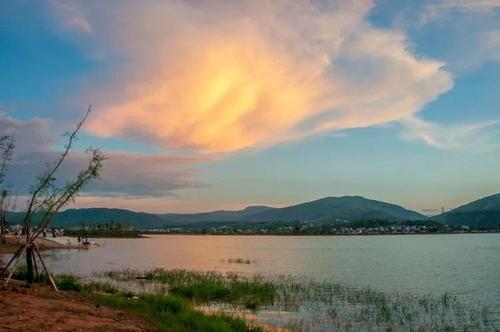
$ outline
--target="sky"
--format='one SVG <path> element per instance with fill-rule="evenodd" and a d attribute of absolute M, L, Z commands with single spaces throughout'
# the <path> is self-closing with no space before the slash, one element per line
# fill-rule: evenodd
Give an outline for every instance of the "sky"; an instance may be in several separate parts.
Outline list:
<path fill-rule="evenodd" d="M 107 158 L 101 179 L 88 187 L 73 207 L 114 207 L 153 212 L 187 212 L 242 208 L 249 205 L 285 206 L 328 196 L 358 195 L 394 203 L 430 215 L 500 191 L 500 0 L 373 1 L 297 0 L 252 1 L 196 0 L 85 0 L 3 0 L 0 9 L 0 133 L 16 136 L 16 152 L 6 179 L 21 202 L 37 176 L 64 146 L 63 132 L 71 130 L 90 104 L 94 107 L 74 150 L 58 178 L 64 182 L 86 164 L 86 147 L 100 147 Z"/>

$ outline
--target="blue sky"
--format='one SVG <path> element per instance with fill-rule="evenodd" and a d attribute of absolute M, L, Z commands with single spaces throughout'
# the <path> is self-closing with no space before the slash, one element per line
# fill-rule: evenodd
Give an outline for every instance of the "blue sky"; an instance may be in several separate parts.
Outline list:
<path fill-rule="evenodd" d="M 44 164 L 63 144 L 59 136 L 81 116 L 89 103 L 95 107 L 92 116 L 79 141 L 71 166 L 76 168 L 84 159 L 82 151 L 89 145 L 100 146 L 109 158 L 101 182 L 89 188 L 76 205 L 117 207 L 160 212 L 212 210 L 222 208 L 234 209 L 257 203 L 282 206 L 327 196 L 356 195 L 393 202 L 428 214 L 500 191 L 500 2 L 495 0 L 389 1 L 248 2 L 162 1 L 22 1 L 6 0 L 0 14 L 0 130 L 15 135 L 19 143 L 11 174 L 13 188 L 22 196 L 30 183 L 21 172 L 28 172 L 33 179 Z M 69 165 L 61 177 L 70 176 Z"/>

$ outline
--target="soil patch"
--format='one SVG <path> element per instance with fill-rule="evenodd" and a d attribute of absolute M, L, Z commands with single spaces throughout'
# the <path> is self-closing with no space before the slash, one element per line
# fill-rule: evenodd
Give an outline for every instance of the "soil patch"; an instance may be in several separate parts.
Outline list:
<path fill-rule="evenodd" d="M 151 330 L 145 322 L 125 312 L 96 305 L 77 298 L 77 293 L 73 299 L 70 293 L 57 293 L 46 287 L 34 286 L 30 288 L 23 288 L 18 285 L 13 285 L 6 288 L 0 289 L 0 331 L 128 331 L 147 331 Z"/>

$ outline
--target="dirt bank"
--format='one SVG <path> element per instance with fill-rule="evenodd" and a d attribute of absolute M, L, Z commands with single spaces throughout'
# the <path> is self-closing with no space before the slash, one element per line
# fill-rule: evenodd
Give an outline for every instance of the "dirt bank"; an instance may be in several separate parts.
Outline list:
<path fill-rule="evenodd" d="M 22 288 L 17 285 L 12 285 L 7 288 L 0 288 L 0 331 L 150 331 L 149 326 L 141 320 L 126 313 L 92 304 L 79 299 L 69 298 L 73 294 L 63 293 L 57 293 L 46 287 L 34 286 L 30 288 Z"/>
<path fill-rule="evenodd" d="M 48 238 L 38 237 L 35 242 L 40 250 L 63 249 L 88 249 L 87 247 L 79 244 L 70 244 L 62 243 L 52 239 Z M 6 247 L 11 247 L 14 245 L 18 246 L 15 248 L 17 249 L 19 245 L 24 244 L 26 240 L 24 236 L 17 236 L 9 235 L 4 238 L 5 244 L 0 245 L 0 248 L 6 244 L 9 245 Z"/>
<path fill-rule="evenodd" d="M 2 268 L 8 259 L 5 259 L 4 254 L 14 254 L 18 250 L 21 245 L 25 243 L 25 237 L 9 235 L 9 236 L 4 237 L 3 242 L 5 243 L 0 243 L 0 273 L 2 270 Z M 81 245 L 77 244 L 68 244 L 59 242 L 46 238 L 39 238 L 35 241 L 37 245 L 40 250 L 67 249 L 88 249 L 88 246 Z"/>

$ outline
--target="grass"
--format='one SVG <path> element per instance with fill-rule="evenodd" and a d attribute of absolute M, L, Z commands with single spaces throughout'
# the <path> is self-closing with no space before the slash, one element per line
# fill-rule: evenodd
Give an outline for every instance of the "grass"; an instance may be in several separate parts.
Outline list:
<path fill-rule="evenodd" d="M 97 304 L 126 311 L 134 315 L 139 316 L 149 323 L 158 331 L 181 332 L 195 331 L 206 332 L 261 332 L 262 328 L 247 323 L 244 319 L 223 313 L 207 314 L 195 309 L 193 300 L 204 300 L 215 299 L 220 300 L 228 298 L 235 299 L 249 294 L 252 289 L 240 285 L 237 291 L 228 289 L 216 282 L 197 284 L 192 287 L 180 287 L 170 295 L 154 294 L 143 294 L 137 296 L 129 292 L 121 292 L 109 282 L 92 281 L 82 285 L 80 279 L 71 275 L 56 275 L 54 279 L 59 290 L 64 291 L 78 292 L 84 299 L 89 300 Z M 19 266 L 14 277 L 20 280 L 26 279 L 26 266 Z M 166 276 L 161 274 L 161 278 L 169 278 Z"/>
<path fill-rule="evenodd" d="M 95 281 L 82 285 L 78 279 L 69 275 L 55 277 L 59 288 L 83 293 L 99 304 L 127 310 L 144 318 L 160 331 L 260 331 L 233 314 L 246 315 L 244 309 L 252 310 L 255 317 L 272 325 L 296 331 L 321 330 L 328 331 L 366 330 L 445 331 L 468 331 L 485 330 L 498 331 L 486 307 L 466 305 L 456 297 L 446 293 L 438 295 L 417 295 L 409 293 L 388 293 L 369 288 L 360 288 L 327 281 L 319 282 L 286 276 L 267 277 L 257 276 L 247 277 L 232 273 L 200 272 L 181 270 L 156 270 L 148 271 L 125 270 L 107 272 L 101 275 L 101 282 Z M 201 312 L 195 309 L 207 306 L 215 311 L 214 315 Z M 284 312 L 294 315 L 283 315 L 281 321 L 279 315 Z M 137 284 L 152 286 L 133 288 Z M 23 274 L 23 267 L 17 272 Z M 267 311 L 267 315 L 258 316 Z"/>
<path fill-rule="evenodd" d="M 55 277 L 55 282 L 59 290 L 66 291 L 73 291 L 78 292 L 82 291 L 83 287 L 78 278 L 72 275 L 59 275 Z"/>
<path fill-rule="evenodd" d="M 258 327 L 249 325 L 243 319 L 223 314 L 207 315 L 194 309 L 192 303 L 188 300 L 179 296 L 171 295 L 159 295 L 145 295 L 134 297 L 128 297 L 121 295 L 96 295 L 92 297 L 93 301 L 99 304 L 110 307 L 125 310 L 141 317 L 142 317 L 152 324 L 155 329 L 159 331 L 172 331 L 229 332 L 258 332 L 263 330 Z"/>
<path fill-rule="evenodd" d="M 167 291 L 171 294 L 181 296 L 192 300 L 197 303 L 218 302 L 242 305 L 248 309 L 255 310 L 262 306 L 274 304 L 275 289 L 275 285 L 271 282 L 257 276 L 252 278 L 244 278 L 235 274 L 230 274 L 224 275 L 213 272 L 200 272 L 180 270 L 163 270 L 159 269 L 144 273 L 139 271 L 129 270 L 118 272 L 108 272 L 104 275 L 113 279 L 130 280 L 145 280 L 166 286 Z"/>
<path fill-rule="evenodd" d="M 458 298 L 447 293 L 439 295 L 417 295 L 409 293 L 389 293 L 378 291 L 372 288 L 358 288 L 336 283 L 326 282 L 320 283 L 309 281 L 299 281 L 287 278 L 282 278 L 282 282 L 278 282 L 277 302 L 281 308 L 314 312 L 325 312 L 321 318 L 315 317 L 316 321 L 309 321 L 309 325 L 317 327 L 332 324 L 336 330 L 348 330 L 354 327 L 363 330 L 376 327 L 386 330 L 404 330 L 417 331 L 438 330 L 446 331 L 497 330 L 489 316 L 489 310 L 483 306 L 465 306 Z"/>
<path fill-rule="evenodd" d="M 249 277 L 233 274 L 223 274 L 212 272 L 196 272 L 181 270 L 157 270 L 144 272 L 132 270 L 105 272 L 106 277 L 126 283 L 149 283 L 158 285 L 157 289 L 172 295 L 191 300 L 195 304 L 212 304 L 224 311 L 227 304 L 232 304 L 234 308 L 225 312 L 232 312 L 242 307 L 255 311 L 258 317 L 258 310 L 271 310 L 278 313 L 283 311 L 296 314 L 294 319 L 284 315 L 284 320 L 280 321 L 275 317 L 267 321 L 274 325 L 291 329 L 292 331 L 315 330 L 400 330 L 416 331 L 437 330 L 449 331 L 492 330 L 496 329 L 489 316 L 487 307 L 464 305 L 458 298 L 446 293 L 439 295 L 417 295 L 409 293 L 388 293 L 369 288 L 360 288 L 327 281 L 317 282 L 286 276 L 267 278 L 259 276 Z"/>
<path fill-rule="evenodd" d="M 105 282 L 91 281 L 83 286 L 83 289 L 88 293 L 112 294 L 118 294 L 121 292 L 109 282 Z"/>
<path fill-rule="evenodd" d="M 75 276 L 69 274 L 60 275 L 54 276 L 54 281 L 56 284 L 57 288 L 63 291 L 74 291 L 78 292 L 82 291 L 83 287 L 79 279 Z M 27 265 L 18 265 L 15 272 L 12 277 L 17 280 L 27 280 Z M 47 281 L 46 275 L 42 272 L 39 276 L 40 279 L 40 283 L 46 283 Z M 38 281 L 35 275 L 34 282 Z"/>
<path fill-rule="evenodd" d="M 229 263 L 236 264 L 251 264 L 253 262 L 252 260 L 239 257 L 235 257 L 237 258 L 230 258 L 226 261 Z"/>

